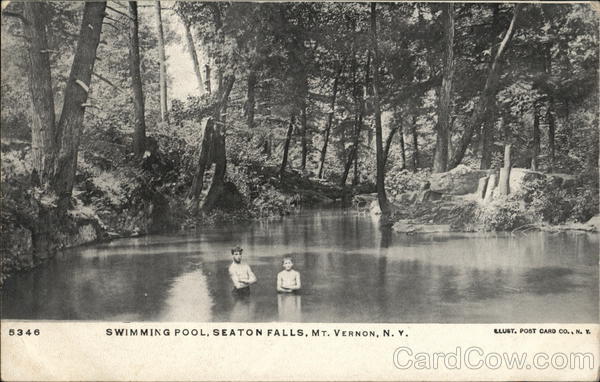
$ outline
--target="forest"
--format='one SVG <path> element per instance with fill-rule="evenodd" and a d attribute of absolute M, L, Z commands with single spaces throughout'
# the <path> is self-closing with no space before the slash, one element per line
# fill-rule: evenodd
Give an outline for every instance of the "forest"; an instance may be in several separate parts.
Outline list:
<path fill-rule="evenodd" d="M 457 3 L 354 3 L 308 2 L 282 3 L 154 1 L 106 2 L 14 2 L 2 7 L 1 182 L 2 279 L 12 272 L 37 265 L 60 248 L 108 238 L 174 230 L 200 229 L 210 224 L 285 215 L 302 206 L 323 206 L 337 202 L 359 208 L 374 204 L 390 225 L 400 221 L 449 224 L 453 230 L 508 230 L 587 221 L 598 214 L 599 119 L 599 14 L 588 4 Z M 175 70 L 182 60 L 194 71 L 183 77 Z M 452 179 L 444 193 L 433 190 L 440 179 Z M 192 91 L 184 97 L 174 97 L 183 83 Z M 468 193 L 455 191 L 469 177 Z M 485 184 L 499 185 L 488 199 Z M 483 200 L 463 196 L 477 191 Z M 185 54 L 168 54 L 181 46 Z M 518 191 L 514 178 L 521 173 Z"/>

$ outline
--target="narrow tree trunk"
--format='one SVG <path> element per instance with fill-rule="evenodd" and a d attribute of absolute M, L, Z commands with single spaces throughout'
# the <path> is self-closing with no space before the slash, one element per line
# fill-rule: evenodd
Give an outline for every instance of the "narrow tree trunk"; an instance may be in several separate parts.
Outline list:
<path fill-rule="evenodd" d="M 474 109 L 471 117 L 469 123 L 465 126 L 465 130 L 456 148 L 456 150 L 450 162 L 449 169 L 452 169 L 460 164 L 471 141 L 474 131 L 480 127 L 485 118 L 486 111 L 495 99 L 498 88 L 499 76 L 501 59 L 504 53 L 507 49 L 516 29 L 516 23 L 522 4 L 515 4 L 512 19 L 508 29 L 501 43 L 490 67 L 482 93 Z"/>
<path fill-rule="evenodd" d="M 247 93 L 246 102 L 244 106 L 246 118 L 246 121 L 248 129 L 254 129 L 255 98 L 255 89 L 257 82 L 257 78 L 256 71 L 252 69 L 248 74 L 247 79 Z"/>
<path fill-rule="evenodd" d="M 280 170 L 280 182 L 282 183 L 285 176 L 285 170 L 287 165 L 289 149 L 292 137 L 295 120 L 295 116 L 292 112 L 286 138 L 284 145 L 283 156 L 281 165 Z"/>
<path fill-rule="evenodd" d="M 391 129 L 386 141 L 384 152 L 384 169 L 387 164 L 389 153 L 393 139 L 395 135 L 401 128 L 401 121 L 400 124 L 399 124 L 395 126 Z"/>
<path fill-rule="evenodd" d="M 402 170 L 406 169 L 406 154 L 405 147 L 404 130 L 403 126 L 402 119 L 400 119 L 400 123 L 399 140 L 402 163 L 402 167 L 401 168 Z"/>
<path fill-rule="evenodd" d="M 551 96 L 548 107 L 547 111 L 546 118 L 548 125 L 548 141 L 549 159 L 548 172 L 553 172 L 555 168 L 555 127 L 554 106 L 554 102 Z"/>
<path fill-rule="evenodd" d="M 540 151 L 540 131 L 539 122 L 540 124 L 539 107 L 536 101 L 533 108 L 534 113 L 533 130 L 532 134 L 531 163 L 531 168 L 534 172 L 538 170 L 538 158 Z"/>
<path fill-rule="evenodd" d="M 436 144 L 434 157 L 433 172 L 436 173 L 444 172 L 447 170 L 449 129 L 450 119 L 450 107 L 452 86 L 452 82 L 454 71 L 453 45 L 454 41 L 454 3 L 446 3 L 443 8 L 443 14 L 445 29 L 445 40 L 444 63 L 443 75 L 438 104 L 438 120 L 436 126 Z"/>
<path fill-rule="evenodd" d="M 376 157 L 377 169 L 376 184 L 378 200 L 382 215 L 387 217 L 390 213 L 390 209 L 385 190 L 385 181 L 382 133 L 382 129 L 379 85 L 380 81 L 379 76 L 379 54 L 378 49 L 377 22 L 376 3 L 371 3 L 371 43 L 373 51 L 373 100 L 375 116 L 376 142 Z"/>
<path fill-rule="evenodd" d="M 200 95 L 202 95 L 204 91 L 204 83 L 202 77 L 201 70 L 201 66 L 198 57 L 193 37 L 191 30 L 191 26 L 189 21 L 185 17 L 181 16 L 184 27 L 187 44 L 188 49 L 191 58 L 194 71 L 198 85 L 198 90 Z"/>
<path fill-rule="evenodd" d="M 80 134 L 84 117 L 86 103 L 88 96 L 92 73 L 96 57 L 96 52 L 100 39 L 103 19 L 105 14 L 106 2 L 85 2 L 84 11 L 77 46 L 69 78 L 64 93 L 64 102 L 57 130 L 57 135 L 61 140 L 60 150 L 57 157 L 53 182 L 53 187 L 59 197 L 58 208 L 63 212 L 68 207 L 74 182 Z"/>
<path fill-rule="evenodd" d="M 145 122 L 145 109 L 141 75 L 140 70 L 139 37 L 138 39 L 138 14 L 136 1 L 131 1 L 128 3 L 129 7 L 130 24 L 129 33 L 129 60 L 130 74 L 132 82 L 132 94 L 134 109 L 134 123 L 133 146 L 133 150 L 136 155 L 141 157 L 145 150 L 146 129 Z"/>
<path fill-rule="evenodd" d="M 204 84 L 205 88 L 205 92 L 209 95 L 211 95 L 212 90 L 211 87 L 211 70 L 209 65 L 207 64 L 205 64 L 205 80 Z"/>
<path fill-rule="evenodd" d="M 419 159 L 418 138 L 417 129 L 416 118 L 417 120 L 416 115 L 412 115 L 412 131 L 413 153 L 413 171 L 415 174 L 418 170 L 419 164 Z"/>
<path fill-rule="evenodd" d="M 325 131 L 324 143 L 321 151 L 319 171 L 318 172 L 318 178 L 322 179 L 323 177 L 324 164 L 325 162 L 330 133 L 333 122 L 335 111 L 335 106 L 337 94 L 339 78 L 343 69 L 343 65 L 340 64 L 334 80 L 332 92 L 332 98 Z"/>
<path fill-rule="evenodd" d="M 483 125 L 481 138 L 482 142 L 482 151 L 481 156 L 480 169 L 490 169 L 493 155 L 494 131 L 496 115 L 496 109 L 495 104 L 489 108 L 486 119 Z"/>
<path fill-rule="evenodd" d="M 163 122 L 168 122 L 167 91 L 167 84 L 166 63 L 165 48 L 164 37 L 161 13 L 161 6 L 160 1 L 155 1 L 155 16 L 157 29 L 159 58 L 160 70 L 159 74 L 160 92 L 161 120 Z"/>
<path fill-rule="evenodd" d="M 494 140 L 493 136 L 494 132 L 496 113 L 495 100 L 488 106 L 490 107 L 486 114 L 487 114 L 483 121 L 480 135 L 481 147 L 481 156 L 480 169 L 489 169 L 491 165 Z M 496 57 L 498 50 L 498 46 L 496 43 L 497 36 L 499 32 L 500 8 L 500 4 L 496 3 L 491 5 L 493 8 L 493 12 L 491 30 L 491 57 Z M 491 60 L 488 66 L 488 72 L 490 71 L 493 64 L 493 60 Z"/>
<path fill-rule="evenodd" d="M 27 67 L 32 113 L 32 125 L 31 129 L 32 137 L 32 152 L 33 168 L 36 174 L 34 183 L 47 184 L 52 176 L 55 157 L 59 142 L 56 135 L 56 122 L 49 56 L 48 43 L 46 32 L 48 17 L 46 11 L 47 4 L 40 2 L 24 2 L 23 7 L 23 14 L 27 22 L 24 26 L 25 34 L 29 42 L 28 56 L 29 60 Z"/>
<path fill-rule="evenodd" d="M 509 184 L 510 173 L 512 165 L 511 160 L 511 154 L 512 142 L 510 128 L 509 126 L 505 124 L 503 119 L 501 116 L 500 120 L 500 124 L 504 131 L 505 140 L 504 151 L 504 164 L 500 171 L 499 177 L 498 188 L 498 193 L 501 195 L 508 195 L 510 191 Z"/>
<path fill-rule="evenodd" d="M 306 99 L 302 102 L 301 113 L 301 127 L 302 131 L 301 144 L 301 169 L 304 170 L 306 169 L 307 160 L 308 152 L 308 132 L 307 113 L 306 115 L 307 110 Z"/>

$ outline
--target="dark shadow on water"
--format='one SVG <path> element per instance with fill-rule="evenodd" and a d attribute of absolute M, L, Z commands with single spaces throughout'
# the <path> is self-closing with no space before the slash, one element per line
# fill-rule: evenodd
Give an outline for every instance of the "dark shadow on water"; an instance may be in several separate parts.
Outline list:
<path fill-rule="evenodd" d="M 533 293 L 539 295 L 565 293 L 572 292 L 579 286 L 570 279 L 574 272 L 571 269 L 559 267 L 543 267 L 530 270 L 524 273 L 523 280 L 525 284 L 524 288 L 524 292 Z"/>

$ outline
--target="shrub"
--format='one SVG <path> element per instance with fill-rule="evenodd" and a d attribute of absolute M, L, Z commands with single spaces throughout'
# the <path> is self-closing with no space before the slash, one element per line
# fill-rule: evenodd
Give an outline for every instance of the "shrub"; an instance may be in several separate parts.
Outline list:
<path fill-rule="evenodd" d="M 481 205 L 478 210 L 476 216 L 479 223 L 485 231 L 508 231 L 533 222 L 537 219 L 531 212 L 524 208 L 523 203 L 513 197 L 499 197 L 489 204 Z"/>

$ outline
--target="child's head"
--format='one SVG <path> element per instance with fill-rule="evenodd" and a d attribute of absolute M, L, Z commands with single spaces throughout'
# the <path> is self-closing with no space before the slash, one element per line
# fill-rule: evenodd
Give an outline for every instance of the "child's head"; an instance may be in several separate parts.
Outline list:
<path fill-rule="evenodd" d="M 291 256 L 284 256 L 282 262 L 283 268 L 288 271 L 292 269 L 293 265 L 293 260 Z"/>
<path fill-rule="evenodd" d="M 237 246 L 233 248 L 232 247 L 231 252 L 233 260 L 237 263 L 240 263 L 241 261 L 243 249 L 239 246 Z"/>

